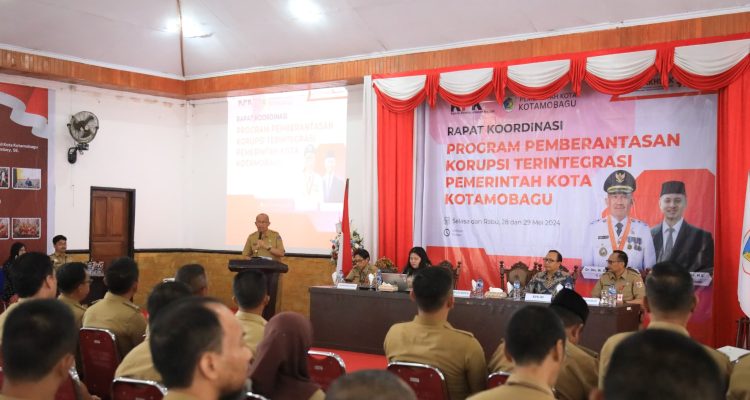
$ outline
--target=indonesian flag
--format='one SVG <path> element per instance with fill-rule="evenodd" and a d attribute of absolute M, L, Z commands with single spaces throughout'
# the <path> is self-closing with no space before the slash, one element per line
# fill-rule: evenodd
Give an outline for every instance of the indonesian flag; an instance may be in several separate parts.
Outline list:
<path fill-rule="evenodd" d="M 748 316 L 750 316 L 750 174 L 749 172 L 746 192 L 741 248 L 738 283 L 738 298 L 742 311 Z"/>
<path fill-rule="evenodd" d="M 340 242 L 337 267 L 344 272 L 344 276 L 348 275 L 352 268 L 352 261 L 351 238 L 349 222 L 348 199 L 349 183 L 349 179 L 346 180 L 343 207 L 343 211 L 341 228 L 341 238 Z"/>

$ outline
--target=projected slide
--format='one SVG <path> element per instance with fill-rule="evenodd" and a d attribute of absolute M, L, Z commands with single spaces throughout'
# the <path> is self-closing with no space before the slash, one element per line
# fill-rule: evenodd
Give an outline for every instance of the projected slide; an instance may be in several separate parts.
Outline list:
<path fill-rule="evenodd" d="M 226 245 L 243 245 L 248 235 L 255 231 L 254 218 L 260 212 L 269 213 L 272 229 L 279 231 L 288 252 L 327 253 L 342 212 L 345 176 L 347 104 L 347 91 L 345 87 L 228 98 L 227 195 L 227 218 Z"/>

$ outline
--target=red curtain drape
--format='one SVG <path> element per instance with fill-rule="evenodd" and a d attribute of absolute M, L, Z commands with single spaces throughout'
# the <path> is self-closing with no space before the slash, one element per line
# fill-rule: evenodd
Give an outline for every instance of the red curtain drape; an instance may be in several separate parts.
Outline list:
<path fill-rule="evenodd" d="M 414 115 L 413 109 L 402 112 L 395 112 L 379 102 L 377 110 L 378 210 L 379 229 L 378 240 L 380 257 L 389 257 L 396 263 L 399 269 L 406 263 L 413 238 L 413 137 Z"/>
<path fill-rule="evenodd" d="M 716 211 L 716 236 L 713 313 L 714 318 L 715 346 L 733 345 L 736 332 L 736 320 L 743 315 L 738 302 L 738 273 L 744 206 L 744 201 L 748 172 L 750 168 L 750 109 L 750 69 L 745 68 L 744 72 L 732 83 L 720 90 L 719 99 L 717 150 Z"/>

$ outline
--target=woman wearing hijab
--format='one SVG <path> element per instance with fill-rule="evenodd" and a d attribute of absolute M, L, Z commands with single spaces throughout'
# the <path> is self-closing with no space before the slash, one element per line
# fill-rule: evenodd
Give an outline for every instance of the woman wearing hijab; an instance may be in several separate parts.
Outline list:
<path fill-rule="evenodd" d="M 258 345 L 257 350 L 250 372 L 253 392 L 275 400 L 322 400 L 326 397 L 319 385 L 312 381 L 308 373 L 307 361 L 308 351 L 312 345 L 312 327 L 310 321 L 300 314 L 292 312 L 283 312 L 270 319 L 266 325 L 263 338 Z"/>

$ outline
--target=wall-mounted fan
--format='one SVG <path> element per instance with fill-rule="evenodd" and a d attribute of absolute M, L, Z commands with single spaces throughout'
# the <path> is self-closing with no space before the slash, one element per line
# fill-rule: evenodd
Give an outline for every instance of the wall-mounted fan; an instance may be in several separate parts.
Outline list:
<path fill-rule="evenodd" d="M 68 161 L 72 164 L 77 161 L 77 152 L 83 155 L 83 151 L 90 149 L 88 144 L 95 138 L 99 128 L 99 121 L 94 113 L 87 111 L 80 111 L 72 116 L 67 126 L 70 134 L 77 144 L 68 150 Z"/>

